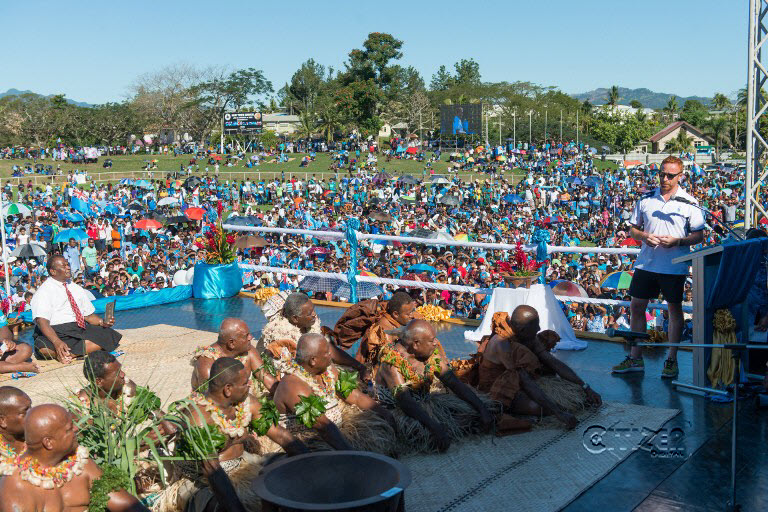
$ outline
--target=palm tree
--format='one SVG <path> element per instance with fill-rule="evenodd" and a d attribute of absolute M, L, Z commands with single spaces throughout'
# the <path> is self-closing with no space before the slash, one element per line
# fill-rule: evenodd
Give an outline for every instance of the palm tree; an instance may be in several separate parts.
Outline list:
<path fill-rule="evenodd" d="M 728 109 L 731 107 L 731 103 L 727 96 L 721 93 L 716 93 L 713 98 L 712 102 L 712 106 L 717 110 L 723 111 Z"/>
<path fill-rule="evenodd" d="M 614 85 L 609 90 L 606 97 L 606 104 L 613 107 L 617 105 L 620 99 L 619 90 L 618 86 Z"/>
<path fill-rule="evenodd" d="M 705 127 L 710 134 L 715 138 L 716 158 L 719 156 L 721 138 L 726 138 L 730 122 L 728 118 L 724 115 L 717 115 L 719 116 L 714 116 L 706 121 Z"/>
<path fill-rule="evenodd" d="M 319 123 L 319 127 L 325 137 L 326 141 L 330 143 L 334 141 L 334 135 L 336 131 L 342 127 L 342 120 L 340 110 L 333 104 L 329 104 L 321 111 L 321 115 Z"/>
<path fill-rule="evenodd" d="M 299 114 L 300 129 L 300 133 L 305 139 L 310 139 L 312 135 L 315 131 L 317 123 L 317 118 L 316 113 L 310 110 L 305 110 Z"/>
<path fill-rule="evenodd" d="M 673 119 L 678 110 L 678 104 L 677 100 L 675 96 L 671 96 L 668 101 L 667 105 L 665 106 L 663 110 L 670 118 L 670 120 Z"/>
<path fill-rule="evenodd" d="M 677 153 L 685 153 L 693 150 L 694 148 L 692 138 L 687 136 L 681 128 L 678 133 L 677 137 L 667 142 L 664 148 L 664 151 L 672 154 Z"/>

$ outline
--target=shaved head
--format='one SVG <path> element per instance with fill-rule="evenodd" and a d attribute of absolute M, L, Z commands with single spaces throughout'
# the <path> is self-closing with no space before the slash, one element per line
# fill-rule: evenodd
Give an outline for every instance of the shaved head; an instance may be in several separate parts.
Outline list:
<path fill-rule="evenodd" d="M 0 415 L 4 414 L 6 409 L 10 407 L 16 407 L 27 401 L 31 403 L 31 400 L 28 395 L 21 390 L 12 386 L 2 386 L 0 389 Z"/>
<path fill-rule="evenodd" d="M 244 321 L 238 318 L 230 317 L 225 319 L 221 322 L 218 337 L 218 342 L 223 343 L 235 336 L 238 330 L 243 328 L 248 329 Z"/>
<path fill-rule="evenodd" d="M 527 305 L 521 305 L 516 307 L 514 311 L 512 312 L 510 320 L 513 328 L 522 327 L 534 321 L 538 321 L 539 316 L 535 308 Z"/>
<path fill-rule="evenodd" d="M 309 333 L 301 336 L 298 340 L 295 359 L 300 364 L 304 364 L 308 362 L 310 358 L 315 357 L 322 351 L 326 349 L 327 341 L 323 335 L 315 333 Z"/>
<path fill-rule="evenodd" d="M 413 319 L 405 327 L 402 337 L 402 340 L 409 344 L 418 336 L 423 334 L 434 336 L 436 333 L 434 326 L 429 321 L 421 319 Z"/>
<path fill-rule="evenodd" d="M 45 437 L 55 437 L 62 429 L 71 418 L 70 414 L 67 410 L 60 406 L 55 404 L 45 404 L 31 408 L 28 412 L 24 424 L 26 442 L 31 447 L 40 444 Z"/>

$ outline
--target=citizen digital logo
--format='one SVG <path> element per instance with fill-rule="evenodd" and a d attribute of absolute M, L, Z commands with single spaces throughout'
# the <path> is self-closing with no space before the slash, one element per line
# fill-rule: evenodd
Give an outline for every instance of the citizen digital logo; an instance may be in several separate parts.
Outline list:
<path fill-rule="evenodd" d="M 597 454 L 605 452 L 621 452 L 642 450 L 648 453 L 653 457 L 664 458 L 686 458 L 686 451 L 684 443 L 685 434 L 682 428 L 676 427 L 670 429 L 662 428 L 655 430 L 644 427 L 629 426 L 625 427 L 616 424 L 608 427 L 597 425 L 590 426 L 584 432 L 582 444 L 590 453 Z"/>

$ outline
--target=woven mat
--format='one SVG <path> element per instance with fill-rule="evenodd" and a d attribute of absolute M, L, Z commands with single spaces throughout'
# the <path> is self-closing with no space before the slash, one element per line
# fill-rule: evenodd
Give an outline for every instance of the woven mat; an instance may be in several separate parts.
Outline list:
<path fill-rule="evenodd" d="M 217 338 L 217 333 L 161 324 L 135 329 L 123 329 L 118 331 L 124 335 L 119 348 L 126 353 L 118 358 L 128 378 L 140 385 L 150 387 L 165 403 L 187 397 L 191 389 L 190 384 L 191 374 L 190 357 L 195 348 L 213 343 Z M 83 387 L 82 360 L 67 365 L 63 365 L 55 361 L 38 362 L 42 372 L 31 378 L 3 382 L 2 385 L 12 385 L 25 391 L 32 399 L 34 404 L 49 402 L 60 402 L 71 390 Z"/>
<path fill-rule="evenodd" d="M 561 428 L 540 428 L 528 433 L 500 438 L 485 437 L 472 439 L 451 447 L 445 454 L 412 456 L 400 460 L 412 470 L 413 483 L 406 491 L 406 509 L 410 512 L 435 512 L 439 511 L 482 512 L 502 511 L 507 512 L 548 512 L 562 509 L 633 453 L 631 447 L 640 444 L 643 427 L 656 430 L 680 412 L 674 409 L 664 409 L 616 403 L 605 403 L 601 409 L 586 414 L 574 431 L 565 431 Z M 622 450 L 605 451 L 597 454 L 587 451 L 583 444 L 584 430 L 593 425 L 608 427 L 637 429 L 621 439 Z"/>

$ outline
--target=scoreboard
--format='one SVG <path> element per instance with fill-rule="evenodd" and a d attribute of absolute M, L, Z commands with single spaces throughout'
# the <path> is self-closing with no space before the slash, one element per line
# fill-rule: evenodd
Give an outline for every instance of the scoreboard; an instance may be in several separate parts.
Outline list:
<path fill-rule="evenodd" d="M 224 114 L 223 125 L 225 134 L 254 134 L 261 133 L 263 128 L 262 117 L 262 112 L 233 112 Z"/>

